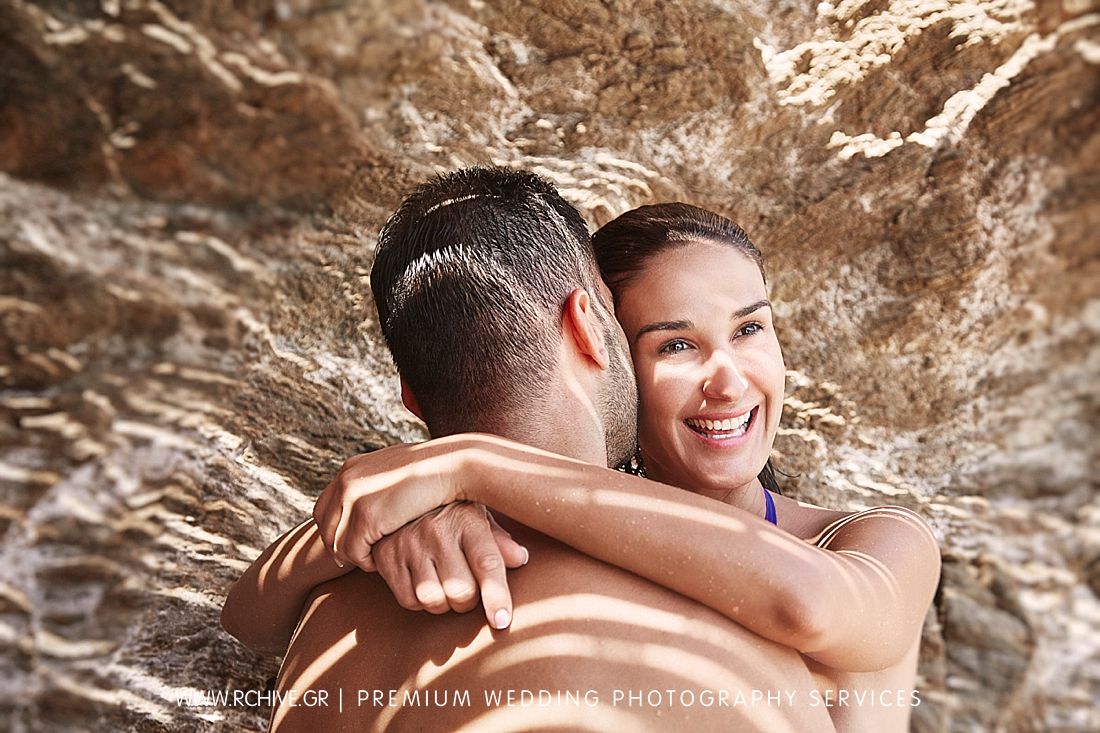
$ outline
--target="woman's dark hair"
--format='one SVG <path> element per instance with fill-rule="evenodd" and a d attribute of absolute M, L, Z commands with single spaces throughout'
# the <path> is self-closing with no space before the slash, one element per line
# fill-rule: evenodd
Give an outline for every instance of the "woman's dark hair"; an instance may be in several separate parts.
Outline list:
<path fill-rule="evenodd" d="M 617 302 L 622 288 L 645 268 L 651 258 L 665 251 L 683 246 L 689 243 L 702 241 L 730 245 L 753 261 L 764 275 L 763 257 L 741 227 L 723 216 L 698 207 L 682 203 L 666 203 L 639 207 L 621 215 L 603 226 L 593 234 L 592 242 L 601 273 Z"/>
<path fill-rule="evenodd" d="M 612 293 L 614 301 L 618 306 L 623 288 L 641 272 L 653 257 L 663 252 L 695 242 L 710 242 L 732 246 L 755 263 L 766 281 L 762 255 L 740 226 L 719 214 L 685 203 L 666 203 L 638 207 L 623 214 L 603 226 L 592 235 L 592 243 L 601 274 Z M 769 458 L 758 477 L 765 489 L 780 493 L 774 468 Z M 645 472 L 639 455 L 631 464 L 636 468 L 623 468 L 631 472 Z"/>

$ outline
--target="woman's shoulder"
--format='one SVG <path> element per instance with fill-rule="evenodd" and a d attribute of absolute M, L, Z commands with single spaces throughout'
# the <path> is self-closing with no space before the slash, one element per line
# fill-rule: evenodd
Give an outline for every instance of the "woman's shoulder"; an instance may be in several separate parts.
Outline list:
<path fill-rule="evenodd" d="M 786 496 L 774 495 L 776 505 L 779 527 L 801 539 L 808 540 L 818 536 L 829 527 L 829 525 L 850 516 L 854 512 L 834 510 L 800 501 Z"/>
<path fill-rule="evenodd" d="M 882 518 L 903 521 L 907 524 L 918 526 L 925 532 L 932 534 L 927 522 L 916 512 L 901 506 L 887 505 L 852 511 L 833 510 L 784 497 L 778 497 L 776 502 L 782 501 L 787 511 L 788 522 L 781 522 L 784 528 L 802 539 L 819 547 L 826 547 L 846 528 L 858 523 L 867 526 L 866 520 Z"/>
<path fill-rule="evenodd" d="M 928 522 L 916 512 L 905 507 L 894 505 L 885 505 L 848 513 L 826 525 L 818 536 L 809 540 L 819 547 L 826 548 L 840 536 L 845 533 L 872 533 L 876 535 L 888 535 L 896 540 L 900 532 L 911 535 L 913 540 L 931 540 L 930 547 L 937 548 L 935 553 L 938 558 L 938 543 Z"/>

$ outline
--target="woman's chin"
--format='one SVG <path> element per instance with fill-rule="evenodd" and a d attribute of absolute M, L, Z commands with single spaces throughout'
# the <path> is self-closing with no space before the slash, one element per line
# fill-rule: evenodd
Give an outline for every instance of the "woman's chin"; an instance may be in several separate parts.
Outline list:
<path fill-rule="evenodd" d="M 755 481 L 767 460 L 767 455 L 757 455 L 762 452 L 755 449 L 754 441 L 747 444 L 741 443 L 733 447 L 723 446 L 719 447 L 693 439 L 683 446 L 685 450 L 679 460 L 681 471 L 692 485 L 706 491 L 720 491 L 725 494 L 732 487 L 747 486 Z"/>
<path fill-rule="evenodd" d="M 705 495 L 727 495 L 731 488 L 747 486 L 755 482 L 767 456 L 761 461 L 758 456 L 752 455 L 755 451 L 741 451 L 739 455 L 724 451 L 718 452 L 690 444 L 682 445 L 676 454 L 659 457 L 647 452 L 643 444 L 643 462 L 648 478 Z"/>
<path fill-rule="evenodd" d="M 650 473 L 649 477 L 657 480 L 684 488 L 696 493 L 720 498 L 730 494 L 731 489 L 749 486 L 755 482 L 759 472 L 754 472 L 749 468 L 741 466 L 731 466 L 712 461 L 697 460 L 687 464 L 690 468 L 685 467 L 666 478 L 657 478 Z"/>

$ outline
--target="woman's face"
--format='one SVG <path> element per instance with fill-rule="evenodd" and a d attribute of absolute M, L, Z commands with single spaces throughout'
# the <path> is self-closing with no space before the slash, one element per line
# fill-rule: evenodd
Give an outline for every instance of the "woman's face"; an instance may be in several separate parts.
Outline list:
<path fill-rule="evenodd" d="M 761 272 L 753 261 L 732 246 L 707 242 L 695 242 L 669 249 L 652 258 L 643 271 L 621 291 L 617 313 L 630 343 L 639 391 L 639 443 L 649 477 L 721 499 L 731 490 L 753 483 L 768 458 L 781 416 L 785 371 Z"/>

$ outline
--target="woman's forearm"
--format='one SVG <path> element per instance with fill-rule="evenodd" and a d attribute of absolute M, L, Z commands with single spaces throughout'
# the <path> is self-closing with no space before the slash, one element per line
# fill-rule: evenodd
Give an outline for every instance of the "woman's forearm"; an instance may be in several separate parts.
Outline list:
<path fill-rule="evenodd" d="M 314 513 L 326 542 L 350 563 L 369 562 L 372 545 L 413 519 L 458 499 L 478 502 L 588 554 L 699 601 L 762 636 L 803 652 L 832 667 L 853 671 L 880 669 L 898 661 L 916 638 L 938 580 L 939 556 L 935 538 L 919 517 L 899 507 L 886 516 L 852 521 L 822 550 L 746 512 L 687 491 L 592 465 L 491 435 L 460 434 L 413 445 L 396 446 L 349 459 L 318 500 Z"/>
<path fill-rule="evenodd" d="M 279 655 L 285 651 L 299 619 L 306 598 L 317 585 L 349 572 L 352 568 L 341 568 L 325 547 L 313 521 L 309 520 L 289 531 L 262 553 L 228 591 L 221 618 L 223 628 L 254 651 Z"/>
<path fill-rule="evenodd" d="M 467 498 L 480 502 L 589 555 L 632 572 L 703 603 L 762 636 L 807 653 L 820 653 L 823 663 L 855 669 L 880 668 L 900 657 L 918 632 L 927 603 L 918 591 L 916 599 L 904 596 L 907 569 L 903 546 L 912 543 L 904 527 L 889 527 L 901 533 L 901 550 L 881 546 L 881 539 L 861 540 L 869 551 L 837 552 L 819 549 L 739 509 L 670 486 L 513 444 L 502 448 L 488 447 L 469 463 L 473 475 L 463 482 Z M 928 593 L 934 586 L 939 563 L 933 540 L 934 567 Z M 921 585 L 929 585 L 929 573 L 917 568 Z M 876 560 L 875 554 L 888 556 L 889 564 Z"/>
<path fill-rule="evenodd" d="M 542 453 L 533 465 L 533 455 L 496 455 L 485 460 L 486 472 L 468 482 L 468 498 L 483 503 L 586 554 L 632 572 L 699 601 L 767 637 L 794 646 L 808 626 L 800 615 L 798 594 L 785 592 L 801 585 L 814 570 L 809 547 L 792 537 L 780 547 L 760 539 L 766 523 L 740 510 L 673 487 L 566 458 Z M 784 563 L 776 563 L 774 555 L 780 551 L 786 555 Z"/>

